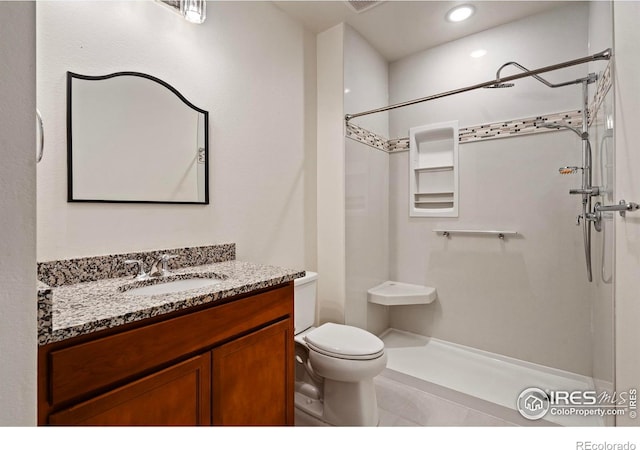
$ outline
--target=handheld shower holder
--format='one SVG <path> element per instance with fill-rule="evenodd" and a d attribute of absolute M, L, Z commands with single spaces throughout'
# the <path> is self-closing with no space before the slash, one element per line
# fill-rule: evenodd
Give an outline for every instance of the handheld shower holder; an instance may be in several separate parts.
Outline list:
<path fill-rule="evenodd" d="M 570 189 L 569 194 L 572 195 L 579 195 L 596 196 L 600 195 L 600 188 L 596 186 L 590 186 L 592 187 L 578 188 L 574 189 Z"/>

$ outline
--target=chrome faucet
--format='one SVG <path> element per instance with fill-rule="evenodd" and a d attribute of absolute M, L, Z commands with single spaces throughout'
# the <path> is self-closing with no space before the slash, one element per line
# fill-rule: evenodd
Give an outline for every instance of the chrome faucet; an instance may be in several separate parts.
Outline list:
<path fill-rule="evenodd" d="M 137 260 L 126 260 L 123 262 L 127 265 L 134 264 L 136 264 L 138 269 L 137 274 L 133 276 L 137 280 L 144 280 L 149 278 L 149 274 L 144 270 L 144 264 L 143 260 L 139 259 L 135 259 Z"/>
<path fill-rule="evenodd" d="M 149 274 L 150 277 L 160 277 L 167 276 L 171 273 L 168 269 L 168 261 L 171 259 L 177 258 L 177 255 L 173 255 L 163 254 L 161 257 L 155 260 L 151 267 Z"/>

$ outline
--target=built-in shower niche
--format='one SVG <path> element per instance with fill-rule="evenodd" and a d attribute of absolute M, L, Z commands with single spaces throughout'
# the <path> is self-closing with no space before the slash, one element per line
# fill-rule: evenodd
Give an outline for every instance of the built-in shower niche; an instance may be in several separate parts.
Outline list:
<path fill-rule="evenodd" d="M 415 127 L 410 129 L 410 163 L 409 167 L 410 191 L 410 217 L 458 217 L 458 121 L 446 122 Z"/>

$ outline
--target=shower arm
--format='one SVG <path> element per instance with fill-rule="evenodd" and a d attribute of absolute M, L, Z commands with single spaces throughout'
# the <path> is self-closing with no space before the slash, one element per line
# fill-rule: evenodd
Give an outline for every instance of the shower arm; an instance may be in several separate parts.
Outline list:
<path fill-rule="evenodd" d="M 425 97 L 391 105 L 358 113 L 345 115 L 346 123 L 352 119 L 358 117 L 391 110 L 433 100 L 474 90 L 488 87 L 503 82 L 507 82 L 528 77 L 542 73 L 549 72 L 572 66 L 599 60 L 609 60 L 613 54 L 610 48 L 603 51 L 589 56 L 552 65 L 514 75 L 508 76 L 498 80 L 493 80 Z M 568 84 L 575 84 L 574 80 Z"/>
<path fill-rule="evenodd" d="M 554 84 L 540 76 L 535 73 L 529 75 L 547 86 L 551 88 L 555 88 L 562 87 L 570 85 L 582 83 L 586 78 L 582 78 L 578 79 L 561 83 Z M 528 73 L 533 72 L 515 61 L 511 61 L 504 64 L 497 70 L 496 75 L 496 79 L 498 83 L 502 83 L 504 80 L 500 76 L 501 71 L 505 68 L 512 65 L 516 67 L 522 71 Z M 597 76 L 593 73 L 588 75 L 587 80 L 589 84 L 597 80 Z"/>

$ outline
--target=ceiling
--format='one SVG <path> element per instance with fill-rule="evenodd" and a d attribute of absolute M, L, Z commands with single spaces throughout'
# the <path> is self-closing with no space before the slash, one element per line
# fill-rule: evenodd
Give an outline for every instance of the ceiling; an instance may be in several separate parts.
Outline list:
<path fill-rule="evenodd" d="M 309 30 L 318 33 L 342 22 L 347 23 L 356 30 L 390 62 L 397 60 L 413 53 L 503 24 L 575 2 L 569 1 L 414 1 L 388 0 L 358 14 L 344 1 L 325 1 L 273 1 L 275 5 L 301 23 Z M 446 13 L 454 6 L 465 3 L 473 4 L 476 8 L 476 13 L 466 22 L 452 23 L 445 20 Z"/>

